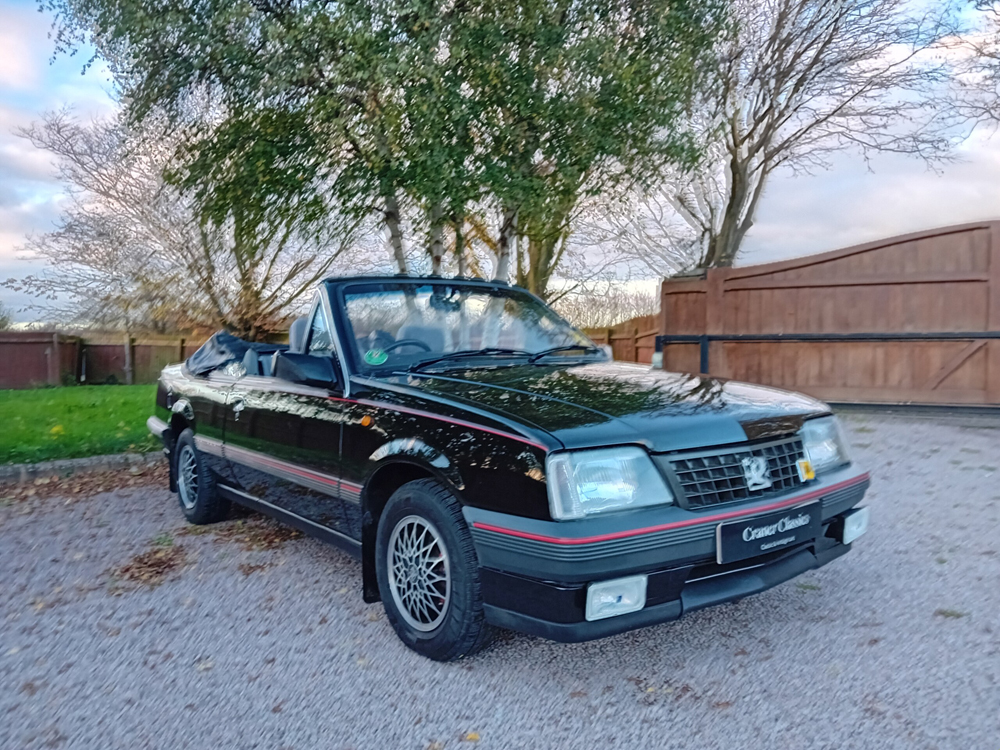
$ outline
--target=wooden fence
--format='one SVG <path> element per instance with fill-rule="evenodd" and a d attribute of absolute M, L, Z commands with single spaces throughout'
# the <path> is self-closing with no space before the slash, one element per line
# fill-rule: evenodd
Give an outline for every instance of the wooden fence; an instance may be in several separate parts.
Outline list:
<path fill-rule="evenodd" d="M 615 360 L 650 363 L 655 349 L 655 340 L 660 331 L 660 315 L 650 315 L 631 319 L 612 327 L 584 329 L 586 334 L 597 344 L 611 346 Z"/>
<path fill-rule="evenodd" d="M 50 332 L 5 332 L 0 332 L 0 388 L 23 388 L 46 384 L 53 385 L 73 381 L 79 357 L 79 339 Z"/>
<path fill-rule="evenodd" d="M 192 339 L 176 337 L 129 339 L 128 351 L 124 335 L 95 335 L 84 338 L 49 332 L 0 332 L 0 389 L 15 389 L 64 384 L 144 383 L 154 383 L 164 365 L 185 360 L 205 341 L 204 336 Z"/>
<path fill-rule="evenodd" d="M 664 369 L 712 374 L 803 391 L 827 400 L 845 402 L 1000 404 L 1000 222 L 984 222 L 921 232 L 795 260 L 733 269 L 712 269 L 700 278 L 667 279 L 662 285 L 661 322 Z"/>

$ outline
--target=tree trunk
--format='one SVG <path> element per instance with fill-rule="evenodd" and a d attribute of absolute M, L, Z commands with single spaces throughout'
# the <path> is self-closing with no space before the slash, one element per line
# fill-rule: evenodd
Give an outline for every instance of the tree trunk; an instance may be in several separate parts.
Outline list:
<path fill-rule="evenodd" d="M 458 276 L 462 277 L 466 276 L 465 238 L 464 235 L 464 217 L 459 217 L 454 220 L 455 242 L 455 253 L 458 272 Z"/>
<path fill-rule="evenodd" d="M 546 232 L 540 236 L 533 236 L 529 235 L 523 238 L 527 247 L 527 266 L 519 269 L 517 283 L 544 300 L 548 294 L 548 285 L 558 264 L 555 260 L 555 249 L 561 238 L 559 234 Z"/>
<path fill-rule="evenodd" d="M 444 228 L 443 211 L 440 203 L 436 203 L 431 208 L 429 217 L 430 233 L 429 251 L 431 258 L 431 275 L 441 275 L 444 246 L 443 232 Z"/>
<path fill-rule="evenodd" d="M 732 185 L 729 198 L 726 204 L 722 225 L 718 233 L 710 238 L 708 249 L 702 267 L 732 267 L 740 250 L 743 239 L 753 224 L 753 217 L 768 174 L 763 168 L 758 172 L 751 173 L 751 162 L 732 156 L 730 162 L 730 170 Z"/>
<path fill-rule="evenodd" d="M 516 245 L 518 234 L 518 210 L 511 206 L 505 206 L 503 213 L 496 256 L 497 263 L 494 273 L 494 279 L 506 282 L 509 278 L 511 254 L 517 251 Z"/>
<path fill-rule="evenodd" d="M 384 198 L 384 219 L 387 237 L 398 273 L 403 274 L 408 274 L 408 270 L 403 245 L 403 237 L 401 228 L 400 209 L 397 197 L 393 191 Z"/>

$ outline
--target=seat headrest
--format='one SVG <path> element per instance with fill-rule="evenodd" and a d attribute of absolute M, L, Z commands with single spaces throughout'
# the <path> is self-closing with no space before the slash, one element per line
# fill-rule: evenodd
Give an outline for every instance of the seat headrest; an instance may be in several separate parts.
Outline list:
<path fill-rule="evenodd" d="M 303 316 L 294 320 L 291 325 L 289 331 L 289 352 L 296 353 L 304 353 L 305 351 L 308 328 L 308 321 L 307 317 Z"/>

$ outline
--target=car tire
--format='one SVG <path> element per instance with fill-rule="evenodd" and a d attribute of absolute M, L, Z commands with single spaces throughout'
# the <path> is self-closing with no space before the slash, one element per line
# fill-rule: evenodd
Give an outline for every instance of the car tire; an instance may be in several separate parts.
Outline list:
<path fill-rule="evenodd" d="M 437 481 L 425 479 L 406 483 L 393 493 L 380 517 L 376 537 L 376 576 L 387 618 L 403 643 L 419 654 L 438 661 L 452 661 L 475 653 L 488 645 L 494 630 L 485 620 L 478 562 L 470 533 L 455 495 Z"/>
<path fill-rule="evenodd" d="M 178 500 L 184 515 L 190 523 L 200 525 L 213 523 L 224 520 L 229 516 L 230 502 L 217 493 L 214 475 L 195 444 L 193 431 L 188 427 L 180 435 L 176 443 L 174 452 L 175 462 L 174 468 L 176 480 Z"/>

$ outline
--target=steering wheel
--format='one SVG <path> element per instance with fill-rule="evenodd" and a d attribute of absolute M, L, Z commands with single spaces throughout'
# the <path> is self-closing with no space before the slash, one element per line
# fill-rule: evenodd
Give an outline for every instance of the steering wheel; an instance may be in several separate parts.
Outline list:
<path fill-rule="evenodd" d="M 421 340 L 415 339 L 401 339 L 382 347 L 383 351 L 387 353 L 400 347 L 410 345 L 415 346 L 427 352 L 431 352 L 432 350 L 430 346 Z"/>

